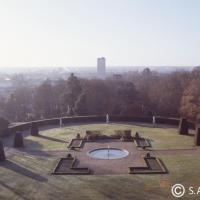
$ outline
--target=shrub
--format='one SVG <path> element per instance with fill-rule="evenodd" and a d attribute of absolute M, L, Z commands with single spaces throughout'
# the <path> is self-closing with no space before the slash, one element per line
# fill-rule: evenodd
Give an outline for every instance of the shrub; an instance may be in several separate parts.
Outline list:
<path fill-rule="evenodd" d="M 106 121 L 106 117 L 104 116 L 78 116 L 76 117 L 67 117 L 61 118 L 64 120 L 62 120 L 64 124 L 69 123 L 79 123 L 94 122 L 104 122 Z"/>
<path fill-rule="evenodd" d="M 140 117 L 136 116 L 123 116 L 111 115 L 110 117 L 110 121 L 113 122 L 120 122 L 118 121 L 125 122 L 142 122 L 147 123 L 152 122 L 152 117 L 142 117 L 138 116 Z"/>
<path fill-rule="evenodd" d="M 95 140 L 99 138 L 101 134 L 101 131 L 96 131 L 98 130 L 91 131 L 87 130 L 86 133 L 86 135 L 85 135 L 84 139 L 91 140 Z"/>
<path fill-rule="evenodd" d="M 8 127 L 9 122 L 7 120 L 2 117 L 0 117 L 0 137 L 4 132 L 5 131 L 9 128 Z"/>
<path fill-rule="evenodd" d="M 200 127 L 197 127 L 196 130 L 195 140 L 195 144 L 196 146 L 200 146 Z"/>
<path fill-rule="evenodd" d="M 39 134 L 39 132 L 38 127 L 36 122 L 33 122 L 31 125 L 31 135 L 34 136 L 38 136 Z"/>
<path fill-rule="evenodd" d="M 4 161 L 5 159 L 5 154 L 3 144 L 1 140 L 0 141 L 0 161 Z"/>
<path fill-rule="evenodd" d="M 23 140 L 23 136 L 22 132 L 15 132 L 14 139 L 14 146 L 15 148 L 19 148 L 24 146 Z"/>
<path fill-rule="evenodd" d="M 157 117 L 155 118 L 156 122 L 156 123 L 165 124 L 178 126 L 179 125 L 179 121 L 181 120 L 174 118 L 169 118 L 161 117 Z"/>
<path fill-rule="evenodd" d="M 187 119 L 183 118 L 180 119 L 179 128 L 179 134 L 183 135 L 187 135 L 188 133 L 188 124 Z"/>
<path fill-rule="evenodd" d="M 35 123 L 36 121 L 38 126 L 53 125 L 59 125 L 60 123 L 60 118 L 51 118 L 53 119 L 49 119 L 34 121 Z"/>

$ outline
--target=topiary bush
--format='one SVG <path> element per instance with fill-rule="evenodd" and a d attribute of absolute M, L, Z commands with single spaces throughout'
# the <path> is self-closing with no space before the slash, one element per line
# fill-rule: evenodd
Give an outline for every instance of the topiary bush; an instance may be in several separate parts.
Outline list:
<path fill-rule="evenodd" d="M 196 128 L 195 141 L 195 145 L 198 146 L 200 146 L 200 126 L 199 126 L 197 127 Z"/>
<path fill-rule="evenodd" d="M 3 145 L 2 141 L 0 139 L 0 161 L 4 161 L 6 159 Z"/>
<path fill-rule="evenodd" d="M 0 118 L 0 136 L 3 135 L 3 134 L 8 128 L 9 123 L 5 118 L 1 117 Z"/>
<path fill-rule="evenodd" d="M 37 123 L 32 123 L 31 126 L 31 135 L 34 136 L 39 136 L 39 132 L 38 128 Z"/>
<path fill-rule="evenodd" d="M 182 135 L 187 135 L 188 133 L 188 128 L 189 130 L 188 125 L 187 119 L 183 118 L 180 119 L 179 128 L 179 134 Z"/>
<path fill-rule="evenodd" d="M 14 145 L 12 145 L 16 148 L 24 147 L 23 136 L 22 132 L 15 132 L 14 137 Z"/>

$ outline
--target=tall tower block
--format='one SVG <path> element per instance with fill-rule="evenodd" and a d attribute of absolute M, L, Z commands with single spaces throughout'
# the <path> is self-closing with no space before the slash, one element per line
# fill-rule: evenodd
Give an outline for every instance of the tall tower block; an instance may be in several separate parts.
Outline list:
<path fill-rule="evenodd" d="M 106 72 L 106 59 L 103 57 L 99 58 L 97 58 L 97 73 L 100 78 L 105 78 Z"/>

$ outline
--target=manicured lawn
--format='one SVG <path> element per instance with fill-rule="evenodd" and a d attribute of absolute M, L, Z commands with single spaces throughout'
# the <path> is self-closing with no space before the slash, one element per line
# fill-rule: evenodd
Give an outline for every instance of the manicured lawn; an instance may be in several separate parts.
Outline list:
<path fill-rule="evenodd" d="M 135 133 L 137 130 L 141 135 L 152 139 L 153 148 L 160 149 L 193 148 L 193 137 L 187 136 L 179 136 L 176 129 L 171 127 L 167 128 L 165 127 L 161 128 L 145 127 L 142 125 L 118 124 L 92 124 L 88 125 L 72 125 L 68 127 L 50 129 L 41 131 L 40 134 L 45 137 L 35 137 L 29 136 L 25 137 L 25 149 L 21 152 L 9 154 L 7 161 L 0 163 L 0 199 L 5 200 L 56 200 L 80 200 L 84 199 L 91 200 L 112 200 L 151 199 L 155 200 L 160 199 L 174 199 L 171 194 L 171 186 L 176 183 L 180 183 L 186 186 L 200 186 L 199 171 L 200 161 L 200 157 L 195 155 L 160 155 L 170 173 L 166 175 L 118 175 L 96 176 L 92 175 L 88 176 L 54 176 L 50 174 L 56 163 L 58 158 L 50 155 L 35 155 L 28 152 L 28 150 L 39 151 L 67 150 L 66 146 L 70 140 L 75 137 L 76 133 L 84 134 L 86 130 L 101 130 L 106 134 L 113 134 L 114 130 L 123 129 L 131 129 Z M 198 199 L 197 196 L 186 195 L 184 199 Z M 11 147 L 12 142 L 5 146 Z"/>
<path fill-rule="evenodd" d="M 68 142 L 75 137 L 77 133 L 84 135 L 86 130 L 101 130 L 105 134 L 109 134 L 107 135 L 113 134 L 115 130 L 126 129 L 131 129 L 133 134 L 137 131 L 142 136 L 150 139 L 153 149 L 183 149 L 194 148 L 194 138 L 190 136 L 186 136 L 178 135 L 177 129 L 172 127 L 166 128 L 146 127 L 143 125 L 118 124 L 92 124 L 90 125 L 83 125 L 79 126 L 75 125 L 69 127 L 57 128 L 41 131 L 40 134 L 50 138 L 43 138 L 39 137 L 39 138 L 31 136 L 26 137 L 27 147 L 30 149 L 35 149 L 52 150 L 50 149 L 58 150 L 65 149 L 67 144 L 68 143 L 61 143 L 65 141 Z M 62 140 L 60 141 L 53 141 L 54 138 Z"/>

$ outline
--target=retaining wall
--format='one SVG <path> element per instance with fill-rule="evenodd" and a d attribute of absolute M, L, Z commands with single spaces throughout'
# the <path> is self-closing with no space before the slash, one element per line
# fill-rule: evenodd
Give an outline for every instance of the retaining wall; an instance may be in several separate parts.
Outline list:
<path fill-rule="evenodd" d="M 33 121 L 9 126 L 9 128 L 1 133 L 1 136 L 8 136 L 13 133 L 17 131 L 22 131 L 29 130 L 31 126 L 32 122 L 37 123 L 38 127 L 50 125 L 59 125 L 60 123 L 60 118 L 51 118 L 53 119 L 48 119 Z M 106 122 L 106 116 L 104 115 L 94 115 L 90 116 L 84 116 L 66 117 L 62 117 L 62 123 L 66 125 L 66 124 L 75 123 L 101 123 Z M 109 118 L 110 122 L 135 122 L 152 123 L 152 117 L 147 117 L 141 116 L 143 117 L 137 116 L 120 116 L 110 115 Z M 180 119 L 176 118 L 169 118 L 157 116 L 155 118 L 156 123 L 160 124 L 173 125 L 178 126 L 179 124 Z M 195 128 L 195 123 L 189 121 L 188 124 L 189 124 L 189 128 L 194 130 Z"/>

